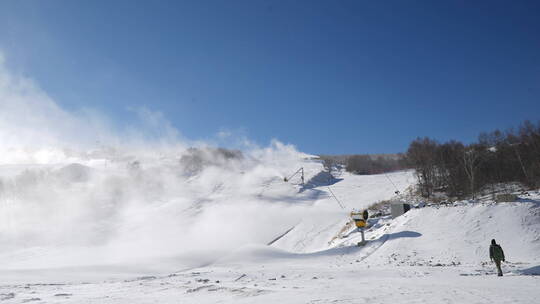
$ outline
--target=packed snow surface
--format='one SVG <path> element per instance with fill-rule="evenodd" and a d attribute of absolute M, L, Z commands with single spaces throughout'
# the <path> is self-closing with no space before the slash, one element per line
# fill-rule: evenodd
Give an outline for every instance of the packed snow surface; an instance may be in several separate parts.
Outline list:
<path fill-rule="evenodd" d="M 449 205 L 414 209 L 393 220 L 387 216 L 370 218 L 366 233 L 367 245 L 357 246 L 361 236 L 350 223 L 349 211 L 362 209 L 382 200 L 395 199 L 395 190 L 403 192 L 416 182 L 412 171 L 393 172 L 386 175 L 359 176 L 340 171 L 327 172 L 315 157 L 298 152 L 289 146 L 275 143 L 270 147 L 241 153 L 208 148 L 163 151 L 155 155 L 130 151 L 94 151 L 86 153 L 55 151 L 53 161 L 13 162 L 0 165 L 0 266 L 0 299 L 8 303 L 38 302 L 49 303 L 255 303 L 535 303 L 540 295 L 540 193 L 532 192 L 517 202 L 496 204 L 492 202 L 459 202 Z M 505 277 L 498 278 L 488 255 L 488 245 L 493 237 L 503 246 L 507 259 L 503 266 Z M 302 166 L 305 174 L 304 185 L 299 176 L 283 181 Z"/>

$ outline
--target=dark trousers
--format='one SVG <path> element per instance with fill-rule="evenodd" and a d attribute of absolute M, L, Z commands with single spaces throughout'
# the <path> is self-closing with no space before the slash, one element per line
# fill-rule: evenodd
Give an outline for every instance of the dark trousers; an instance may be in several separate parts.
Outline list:
<path fill-rule="evenodd" d="M 503 276 L 503 275 L 501 267 L 501 260 L 499 260 L 495 259 L 494 261 L 496 265 L 498 272 L 498 276 Z"/>

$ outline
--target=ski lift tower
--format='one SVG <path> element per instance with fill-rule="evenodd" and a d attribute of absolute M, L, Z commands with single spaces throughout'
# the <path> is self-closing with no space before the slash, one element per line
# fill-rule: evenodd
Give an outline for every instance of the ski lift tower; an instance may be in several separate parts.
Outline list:
<path fill-rule="evenodd" d="M 292 178 L 298 174 L 300 174 L 301 182 L 301 183 L 303 186 L 305 181 L 304 176 L 304 169 L 305 168 L 301 167 L 294 173 L 289 177 L 285 177 L 284 180 L 286 182 L 290 181 Z"/>

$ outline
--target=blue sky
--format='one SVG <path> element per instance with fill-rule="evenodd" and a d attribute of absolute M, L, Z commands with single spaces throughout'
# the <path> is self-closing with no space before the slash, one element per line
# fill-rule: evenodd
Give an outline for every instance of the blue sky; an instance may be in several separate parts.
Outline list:
<path fill-rule="evenodd" d="M 222 129 L 238 132 L 263 145 L 276 138 L 309 153 L 388 153 L 405 151 L 410 141 L 418 136 L 430 136 L 442 141 L 454 139 L 470 142 L 482 131 L 516 126 L 525 119 L 540 120 L 540 1 L 182 1 L 8 1 L 0 1 L 0 48 L 10 69 L 31 77 L 64 108 L 75 111 L 81 108 L 94 108 L 108 115 L 118 125 L 128 124 L 134 118 L 130 108 L 144 107 L 161 112 L 185 136 L 192 139 L 208 139 Z"/>

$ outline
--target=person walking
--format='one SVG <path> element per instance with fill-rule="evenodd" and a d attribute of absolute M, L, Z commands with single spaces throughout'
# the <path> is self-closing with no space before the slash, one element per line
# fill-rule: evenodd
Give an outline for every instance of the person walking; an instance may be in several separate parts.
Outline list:
<path fill-rule="evenodd" d="M 496 243 L 495 239 L 492 239 L 491 242 L 490 249 L 489 247 L 490 258 L 492 262 L 495 262 L 498 272 L 498 276 L 503 276 L 503 274 L 501 268 L 501 261 L 505 261 L 504 251 L 500 245 Z"/>

